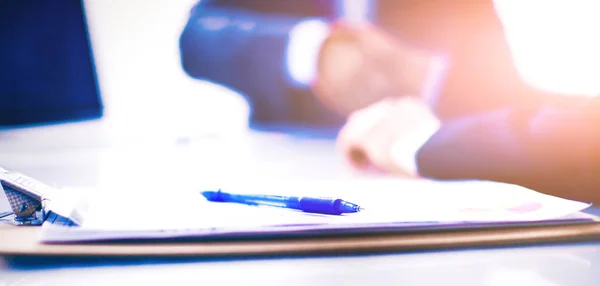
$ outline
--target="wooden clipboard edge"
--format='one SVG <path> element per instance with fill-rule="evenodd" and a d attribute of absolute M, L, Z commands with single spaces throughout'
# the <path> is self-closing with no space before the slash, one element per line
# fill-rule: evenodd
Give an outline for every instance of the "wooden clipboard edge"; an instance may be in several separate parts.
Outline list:
<path fill-rule="evenodd" d="M 434 232 L 356 235 L 320 238 L 242 241 L 180 242 L 149 244 L 118 243 L 70 244 L 38 244 L 37 239 L 39 228 L 0 228 L 2 234 L 0 238 L 0 256 L 82 256 L 125 257 L 194 256 L 198 257 L 269 256 L 339 254 L 354 254 L 454 249 L 480 247 L 514 246 L 589 241 L 600 238 L 600 222 L 583 224 L 536 226 L 489 229 L 455 230 Z"/>

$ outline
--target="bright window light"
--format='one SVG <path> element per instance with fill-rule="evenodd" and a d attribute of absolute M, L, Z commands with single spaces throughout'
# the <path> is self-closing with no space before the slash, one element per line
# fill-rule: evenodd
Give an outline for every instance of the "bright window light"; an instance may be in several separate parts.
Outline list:
<path fill-rule="evenodd" d="M 506 34 L 517 68 L 525 81 L 539 89 L 573 95 L 594 96 L 600 92 L 600 16 L 600 1 L 594 0 L 524 0 L 520 1 L 506 0 L 495 0 L 496 8 L 505 28 Z"/>

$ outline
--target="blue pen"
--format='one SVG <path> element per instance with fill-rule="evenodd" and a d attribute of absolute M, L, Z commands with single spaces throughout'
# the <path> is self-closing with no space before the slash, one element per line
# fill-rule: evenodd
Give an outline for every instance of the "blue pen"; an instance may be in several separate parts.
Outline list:
<path fill-rule="evenodd" d="M 327 214 L 338 215 L 346 213 L 355 213 L 364 209 L 359 206 L 341 199 L 336 199 L 325 197 L 302 197 L 288 196 L 266 195 L 242 194 L 235 194 L 227 193 L 219 190 L 217 191 L 205 191 L 201 193 L 206 199 L 212 202 L 226 202 L 243 204 L 256 206 L 261 205 L 285 208 L 293 209 L 311 213 Z"/>

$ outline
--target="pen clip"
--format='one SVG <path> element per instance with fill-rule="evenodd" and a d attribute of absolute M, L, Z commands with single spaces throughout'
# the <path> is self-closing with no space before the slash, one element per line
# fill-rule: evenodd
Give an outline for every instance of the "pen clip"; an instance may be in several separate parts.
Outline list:
<path fill-rule="evenodd" d="M 8 171 L 0 166 L 0 187 L 5 193 L 14 216 L 13 224 L 18 225 L 40 225 L 44 222 L 46 215 L 46 199 L 38 188 L 45 187 L 40 183 L 25 175 L 18 173 Z"/>

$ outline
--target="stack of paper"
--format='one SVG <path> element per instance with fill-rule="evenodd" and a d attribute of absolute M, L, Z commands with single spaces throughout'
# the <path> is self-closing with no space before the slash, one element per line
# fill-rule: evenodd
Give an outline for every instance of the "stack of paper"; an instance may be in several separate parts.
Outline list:
<path fill-rule="evenodd" d="M 230 203 L 214 203 L 206 201 L 199 193 L 202 189 L 185 191 L 165 190 L 161 192 L 142 190 L 131 190 L 119 193 L 99 190 L 88 193 L 74 205 L 82 219 L 79 227 L 67 227 L 47 223 L 42 234 L 42 242 L 57 242 L 126 239 L 157 239 L 161 238 L 235 236 L 309 233 L 313 234 L 346 231 L 392 230 L 396 231 L 443 227 L 471 227 L 527 223 L 545 223 L 589 220 L 588 216 L 578 213 L 590 205 L 546 195 L 514 185 L 481 181 L 440 182 L 425 180 L 393 179 L 356 179 L 345 180 L 289 182 L 240 182 L 221 186 L 226 192 L 264 194 L 308 196 L 333 196 L 361 205 L 365 210 L 359 213 L 339 216 L 311 214 L 282 208 L 249 206 Z"/>

